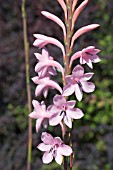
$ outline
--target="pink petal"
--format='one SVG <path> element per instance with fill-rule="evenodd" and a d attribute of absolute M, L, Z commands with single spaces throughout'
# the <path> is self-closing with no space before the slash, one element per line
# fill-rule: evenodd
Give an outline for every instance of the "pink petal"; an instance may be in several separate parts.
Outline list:
<path fill-rule="evenodd" d="M 62 95 L 65 96 L 70 96 L 72 93 L 73 95 L 73 93 L 75 90 L 74 86 L 70 84 L 69 84 L 65 86 L 64 86 Z"/>
<path fill-rule="evenodd" d="M 81 55 L 80 59 L 80 63 L 81 65 L 87 63 L 85 59 L 84 61 L 84 59 Z"/>
<path fill-rule="evenodd" d="M 58 24 L 62 29 L 65 37 L 66 37 L 66 29 L 64 23 L 60 20 L 62 19 L 60 19 L 56 16 L 48 12 L 44 11 L 40 12 L 46 17 L 52 20 Z"/>
<path fill-rule="evenodd" d="M 44 40 L 38 39 L 36 39 L 33 44 L 35 46 L 40 48 L 38 49 L 40 49 L 47 45 L 48 42 Z"/>
<path fill-rule="evenodd" d="M 63 145 L 58 147 L 57 151 L 62 155 L 66 156 L 70 156 L 72 153 L 73 152 L 71 147 L 67 145 L 63 144 Z"/>
<path fill-rule="evenodd" d="M 62 51 L 64 57 L 65 55 L 65 51 L 64 47 L 61 43 L 61 41 L 60 43 L 57 39 L 50 37 L 40 34 L 34 34 L 34 37 L 38 38 L 37 39 L 45 42 L 45 44 L 50 44 L 48 43 L 58 46 Z M 37 42 L 34 42 L 34 46 L 38 46 Z M 35 39 L 35 41 L 36 41 L 36 40 Z"/>
<path fill-rule="evenodd" d="M 80 88 L 78 84 L 76 84 L 75 87 L 75 93 L 76 97 L 80 102 L 82 100 L 83 92 L 82 94 L 82 89 Z"/>
<path fill-rule="evenodd" d="M 74 41 L 83 34 L 93 30 L 94 29 L 95 29 L 100 26 L 97 24 L 90 24 L 92 25 L 85 26 L 81 28 L 73 35 L 71 43 L 71 50 L 74 44 Z"/>
<path fill-rule="evenodd" d="M 78 108 L 74 108 L 72 109 L 68 109 L 66 112 L 68 117 L 72 118 L 73 119 L 79 119 L 83 117 L 84 116 L 83 112 L 79 109 Z"/>
<path fill-rule="evenodd" d="M 51 162 L 53 160 L 53 156 L 51 152 L 45 152 L 42 158 L 43 163 L 47 164 Z"/>
<path fill-rule="evenodd" d="M 45 87 L 45 85 L 41 85 L 43 84 L 39 85 L 38 85 L 35 90 L 35 96 L 40 96 L 40 95 L 44 89 Z"/>
<path fill-rule="evenodd" d="M 64 11 L 65 17 L 66 19 L 67 17 L 67 8 L 65 3 L 64 0 L 57 0 L 61 6 Z"/>
<path fill-rule="evenodd" d="M 72 101 L 67 101 L 66 106 L 69 108 L 73 108 L 75 106 L 76 102 L 75 100 L 70 100 Z"/>
<path fill-rule="evenodd" d="M 49 58 L 49 51 L 48 53 L 47 49 L 43 48 L 42 51 L 42 55 L 44 59 L 44 60 L 48 60 Z"/>
<path fill-rule="evenodd" d="M 38 119 L 39 117 L 36 111 L 34 111 L 30 113 L 29 116 L 30 117 L 34 119 Z"/>
<path fill-rule="evenodd" d="M 43 132 L 41 136 L 41 140 L 42 140 L 44 144 L 50 145 L 54 144 L 53 143 L 54 138 L 48 133 L 47 132 Z"/>
<path fill-rule="evenodd" d="M 50 111 L 51 114 L 55 114 L 59 112 L 61 110 L 59 109 L 58 108 L 58 107 L 54 105 L 50 105 L 47 109 L 49 113 Z"/>
<path fill-rule="evenodd" d="M 40 103 L 36 100 L 33 100 L 32 103 L 35 109 L 35 110 L 40 107 Z"/>
<path fill-rule="evenodd" d="M 73 15 L 72 22 L 72 30 L 73 30 L 75 22 L 80 14 L 87 4 L 88 2 L 88 0 L 84 0 L 75 11 Z"/>
<path fill-rule="evenodd" d="M 81 65 L 77 65 L 73 70 L 72 73 L 74 77 L 79 78 L 83 76 L 84 74 L 84 69 Z"/>
<path fill-rule="evenodd" d="M 90 73 L 92 72 L 88 73 L 85 73 L 84 76 L 79 80 L 82 81 L 86 81 L 91 79 L 94 74 L 95 73 Z"/>
<path fill-rule="evenodd" d="M 56 144 L 61 145 L 63 142 L 60 137 L 55 137 L 54 140 L 54 146 Z"/>
<path fill-rule="evenodd" d="M 80 57 L 81 57 L 81 51 L 76 52 L 73 56 L 72 55 L 70 62 L 69 67 L 71 70 L 71 68 L 73 61 Z"/>
<path fill-rule="evenodd" d="M 91 58 L 91 61 L 95 63 L 102 61 L 101 60 L 97 55 L 93 55 Z"/>
<path fill-rule="evenodd" d="M 44 151 L 49 151 L 50 150 L 52 146 L 50 145 L 45 145 L 44 143 L 40 143 L 37 147 L 39 150 Z"/>
<path fill-rule="evenodd" d="M 63 156 L 59 153 L 57 152 L 56 156 L 55 157 L 55 161 L 60 165 L 61 165 L 63 160 Z"/>
<path fill-rule="evenodd" d="M 58 114 L 54 114 L 54 116 L 53 114 L 49 120 L 49 125 L 54 126 L 58 125 L 58 123 L 59 125 L 62 120 L 64 115 L 62 114 L 63 115 Z"/>
<path fill-rule="evenodd" d="M 92 69 L 93 69 L 93 66 L 91 60 L 88 60 L 90 61 L 86 62 L 87 65 Z"/>
<path fill-rule="evenodd" d="M 92 82 L 88 82 L 84 81 L 85 82 L 81 82 L 82 86 L 84 92 L 89 93 L 94 91 L 95 90 L 95 86 Z"/>
<path fill-rule="evenodd" d="M 38 72 L 42 70 L 40 69 L 43 69 L 46 65 L 46 63 L 44 62 L 38 62 L 35 67 L 35 72 L 39 73 Z M 47 71 L 47 68 L 46 69 Z"/>
<path fill-rule="evenodd" d="M 39 129 L 40 131 L 41 125 L 42 123 L 44 118 L 40 118 L 36 120 L 36 131 L 38 134 Z"/>
<path fill-rule="evenodd" d="M 43 56 L 42 55 L 38 53 L 34 53 L 34 54 L 39 61 L 43 61 Z"/>
<path fill-rule="evenodd" d="M 60 95 L 55 95 L 55 97 L 53 99 L 54 106 L 55 105 L 59 107 L 62 105 L 64 105 L 66 102 L 66 100 L 64 96 Z"/>
<path fill-rule="evenodd" d="M 72 75 L 67 75 L 69 76 L 65 76 L 67 77 L 65 78 L 67 83 L 70 83 L 72 79 Z"/>
<path fill-rule="evenodd" d="M 45 98 L 47 98 L 48 92 L 48 87 L 45 87 L 43 90 L 43 94 Z"/>
<path fill-rule="evenodd" d="M 56 89 L 61 93 L 62 93 L 62 90 L 60 86 L 55 82 L 51 80 L 50 80 L 44 84 L 47 86 L 48 86 L 52 87 Z"/>
<path fill-rule="evenodd" d="M 64 118 L 64 123 L 70 128 L 72 128 L 72 121 L 70 117 L 66 116 Z"/>

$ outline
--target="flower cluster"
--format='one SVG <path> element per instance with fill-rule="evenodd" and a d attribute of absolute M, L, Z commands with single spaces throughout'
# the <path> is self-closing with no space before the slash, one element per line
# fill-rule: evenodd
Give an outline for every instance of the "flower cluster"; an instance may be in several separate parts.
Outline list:
<path fill-rule="evenodd" d="M 74 119 L 80 119 L 85 115 L 79 108 L 75 108 L 76 100 L 68 100 L 69 96 L 75 93 L 76 99 L 81 102 L 83 96 L 83 92 L 88 93 L 92 93 L 95 89 L 95 85 L 89 81 L 92 77 L 94 73 L 93 72 L 85 73 L 84 68 L 80 65 L 87 64 L 92 70 L 93 66 L 92 63 L 96 63 L 100 61 L 100 58 L 96 55 L 101 51 L 92 46 L 87 47 L 75 53 L 71 56 L 68 54 L 72 54 L 72 50 L 74 45 L 75 40 L 83 34 L 88 32 L 98 27 L 98 24 L 92 24 L 81 28 L 74 33 L 74 25 L 76 20 L 83 9 L 84 9 L 88 2 L 88 0 L 84 0 L 75 10 L 76 2 L 78 1 L 74 0 L 70 9 L 71 11 L 71 16 L 72 20 L 70 25 L 68 7 L 70 4 L 70 0 L 57 0 L 61 6 L 64 12 L 65 20 L 65 24 L 56 16 L 46 11 L 42 11 L 42 15 L 55 22 L 62 28 L 63 32 L 65 45 L 64 45 L 55 38 L 46 36 L 41 34 L 34 34 L 35 40 L 33 45 L 38 48 L 42 49 L 42 54 L 35 53 L 36 59 L 37 57 L 38 62 L 35 67 L 36 76 L 32 78 L 33 82 L 37 85 L 35 92 L 35 96 L 39 96 L 39 95 L 43 94 L 44 98 L 47 98 L 49 89 L 55 89 L 59 92 L 53 97 L 53 104 L 47 107 L 43 100 L 40 104 L 37 100 L 33 100 L 33 104 L 34 110 L 29 116 L 34 119 L 36 119 L 36 129 L 37 133 L 42 125 L 47 128 L 48 125 L 53 126 L 60 124 L 62 128 L 64 134 L 64 126 L 67 126 L 67 128 L 72 128 L 72 124 Z M 45 152 L 42 159 L 44 164 L 50 163 L 55 157 L 55 161 L 59 164 L 63 163 L 62 162 L 62 156 L 70 156 L 73 152 L 70 146 L 64 144 L 64 142 L 58 137 L 53 138 L 49 133 L 43 132 L 41 137 L 42 143 L 38 145 L 38 149 Z M 48 51 L 46 47 L 47 44 L 52 44 L 60 48 L 62 52 L 64 63 L 64 69 L 61 64 L 54 60 L 53 56 L 50 56 Z M 63 83 L 62 87 L 56 82 L 52 80 L 52 76 L 55 76 L 57 73 L 57 69 L 61 71 Z M 76 65 L 72 71 L 73 60 L 79 59 L 80 64 Z M 66 44 L 69 42 L 68 49 Z M 69 35 L 72 35 L 69 40 Z M 68 28 L 70 26 L 70 30 L 70 32 Z"/>

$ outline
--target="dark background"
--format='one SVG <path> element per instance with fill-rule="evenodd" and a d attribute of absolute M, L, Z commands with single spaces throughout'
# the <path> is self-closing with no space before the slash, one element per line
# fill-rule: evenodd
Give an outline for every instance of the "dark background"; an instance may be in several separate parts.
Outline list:
<path fill-rule="evenodd" d="M 95 74 L 93 80 L 96 86 L 95 92 L 89 95 L 84 95 L 83 101 L 77 104 L 83 111 L 85 115 L 82 120 L 77 120 L 74 125 L 73 136 L 74 150 L 75 148 L 74 170 L 113 170 L 113 95 L 113 18 L 113 4 L 112 0 L 90 0 L 89 4 L 81 14 L 75 26 L 75 31 L 79 28 L 88 24 L 96 23 L 100 24 L 100 28 L 84 35 L 78 39 L 74 47 L 74 51 L 80 50 L 88 46 L 93 45 L 97 48 L 101 49 L 100 58 L 102 59 L 100 63 L 94 65 L 94 72 Z M 21 12 L 21 0 L 0 0 L 0 149 L 0 170 L 26 170 L 27 148 L 27 135 L 28 123 L 27 100 L 26 95 L 25 72 L 24 47 L 23 42 L 23 30 Z M 33 53 L 38 51 L 38 49 L 32 46 L 34 40 L 33 33 L 41 33 L 50 36 L 52 36 L 62 41 L 62 30 L 53 22 L 48 20 L 41 15 L 41 10 L 46 10 L 55 14 L 63 20 L 63 14 L 61 9 L 56 0 L 27 0 L 26 6 L 28 29 L 28 39 L 30 43 L 30 77 L 35 76 L 34 67 L 36 63 L 36 59 Z M 35 128 L 35 121 L 33 121 L 33 143 L 32 170 L 40 169 L 41 170 L 60 170 L 61 168 L 54 162 L 49 165 L 42 165 L 41 157 L 42 153 L 36 149 L 36 147 L 40 141 L 40 133 L 36 135 Z M 62 62 L 60 50 L 57 47 L 49 45 L 48 49 L 50 53 L 57 61 Z M 53 133 L 56 136 L 61 134 L 59 126 L 59 131 L 54 128 L 49 128 L 49 132 Z M 52 97 L 56 92 L 50 91 L 48 98 L 46 100 L 46 104 L 51 103 Z M 32 99 L 34 97 L 35 85 L 31 82 Z M 86 72 L 90 70 L 86 65 Z M 43 98 L 39 96 L 38 100 L 43 100 Z M 79 0 L 79 3 L 83 1 Z"/>

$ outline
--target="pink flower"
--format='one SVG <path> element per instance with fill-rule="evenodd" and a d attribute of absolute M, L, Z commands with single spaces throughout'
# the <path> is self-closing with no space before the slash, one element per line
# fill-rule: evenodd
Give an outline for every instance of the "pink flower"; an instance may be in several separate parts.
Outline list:
<path fill-rule="evenodd" d="M 48 90 L 50 86 L 51 87 L 57 89 L 61 94 L 62 92 L 62 90 L 60 86 L 55 82 L 49 79 L 51 78 L 47 77 L 40 79 L 40 77 L 36 76 L 32 78 L 32 81 L 36 84 L 38 84 L 35 91 L 35 95 L 38 96 L 43 92 L 44 97 L 46 98 L 48 94 Z"/>
<path fill-rule="evenodd" d="M 50 112 L 46 111 L 46 107 L 44 102 L 41 102 L 41 105 L 38 101 L 34 100 L 33 99 L 32 103 L 34 107 L 34 111 L 28 115 L 30 116 L 30 117 L 34 119 L 38 119 L 36 121 L 36 131 L 38 132 L 41 126 L 42 123 L 44 127 L 47 128 L 48 122 L 48 118 L 52 117 L 50 116 L 52 115 L 48 113 Z"/>
<path fill-rule="evenodd" d="M 92 62 L 95 63 L 100 62 L 100 59 L 97 55 L 98 52 L 99 54 L 100 50 L 99 49 L 95 49 L 95 47 L 94 46 L 90 46 L 86 48 L 85 48 L 81 51 L 80 64 L 85 64 L 85 63 L 91 68 L 93 68 Z"/>
<path fill-rule="evenodd" d="M 43 132 L 41 138 L 41 139 L 43 143 L 41 143 L 36 147 L 40 150 L 45 152 L 42 158 L 43 163 L 47 164 L 51 162 L 53 159 L 54 157 L 55 159 L 55 161 L 59 164 L 61 165 L 62 163 L 63 157 L 62 155 L 66 156 L 70 156 L 73 151 L 72 150 L 70 146 L 64 144 L 62 140 L 61 141 L 60 137 L 57 137 L 53 138 L 49 133 L 45 132 Z"/>
<path fill-rule="evenodd" d="M 95 88 L 95 86 L 92 82 L 88 82 L 86 81 L 90 80 L 94 73 L 85 73 L 84 75 L 84 68 L 82 66 L 78 65 L 73 69 L 72 74 L 72 75 L 67 76 L 66 79 L 67 84 L 68 85 L 64 86 L 63 93 L 62 95 L 64 96 L 68 96 L 74 93 L 75 91 L 75 94 L 78 100 L 81 101 L 82 99 L 83 94 L 82 91 L 86 92 L 87 93 L 93 92 Z"/>
<path fill-rule="evenodd" d="M 35 46 L 41 48 L 45 47 L 47 44 L 51 44 L 55 45 L 60 48 L 63 54 L 64 57 L 65 55 L 65 51 L 64 47 L 61 43 L 61 42 L 54 38 L 50 37 L 40 34 L 34 34 L 34 37 L 36 37 L 36 39 L 33 44 Z"/>
<path fill-rule="evenodd" d="M 72 128 L 72 119 L 78 119 L 82 118 L 84 114 L 83 113 L 80 109 L 76 108 L 73 108 L 76 102 L 77 101 L 72 100 L 70 101 L 66 101 L 65 97 L 64 97 L 61 95 L 56 95 L 53 99 L 53 101 L 54 105 L 49 106 L 47 110 L 52 114 L 51 118 L 49 120 L 49 124 L 53 126 L 54 126 L 60 123 L 62 120 L 63 118 L 64 123 L 70 128 Z"/>
<path fill-rule="evenodd" d="M 38 73 L 40 78 L 43 78 L 49 75 L 55 75 L 57 74 L 55 68 L 56 67 L 61 70 L 63 77 L 64 75 L 64 70 L 63 68 L 58 62 L 54 61 L 52 57 L 50 56 L 49 55 L 48 51 L 46 49 L 42 49 L 42 55 L 38 53 L 35 53 L 36 57 L 39 61 L 36 65 L 35 67 L 35 71 Z"/>

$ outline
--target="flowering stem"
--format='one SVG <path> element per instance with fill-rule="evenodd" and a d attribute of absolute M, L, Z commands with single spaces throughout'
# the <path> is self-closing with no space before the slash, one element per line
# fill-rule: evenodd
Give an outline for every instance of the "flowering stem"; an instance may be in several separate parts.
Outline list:
<path fill-rule="evenodd" d="M 72 25 L 72 8 L 73 0 L 68 0 L 67 2 L 66 0 L 67 10 L 67 20 L 65 20 L 67 31 L 66 41 L 65 44 L 66 54 L 64 63 L 65 69 L 65 76 L 66 76 L 68 75 L 70 71 L 69 66 L 69 61 L 72 50 L 71 52 L 70 50 L 71 39 L 72 33 L 71 29 Z M 64 137 L 64 142 L 67 143 L 69 142 L 70 144 L 71 145 L 72 145 L 71 136 L 70 137 L 71 133 L 71 132 L 66 131 Z M 64 157 L 64 170 L 67 170 L 68 168 L 68 162 L 66 157 Z M 72 170 L 73 155 L 71 155 L 70 158 L 70 170 Z M 69 138 L 69 141 L 68 140 Z"/>
<path fill-rule="evenodd" d="M 26 73 L 26 79 L 27 93 L 28 109 L 29 114 L 31 111 L 31 95 L 30 82 L 29 67 L 29 44 L 27 34 L 27 24 L 26 17 L 25 4 L 25 0 L 22 0 L 22 10 L 23 26 L 23 33 L 24 41 L 25 57 Z M 28 121 L 28 148 L 27 163 L 27 170 L 31 170 L 31 160 L 32 144 L 32 120 L 29 116 Z"/>

